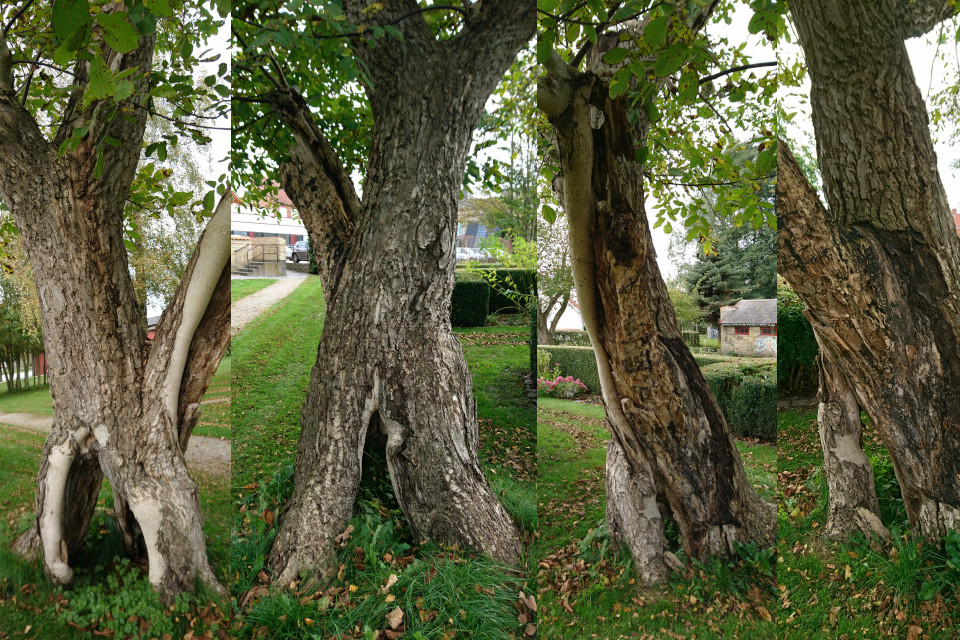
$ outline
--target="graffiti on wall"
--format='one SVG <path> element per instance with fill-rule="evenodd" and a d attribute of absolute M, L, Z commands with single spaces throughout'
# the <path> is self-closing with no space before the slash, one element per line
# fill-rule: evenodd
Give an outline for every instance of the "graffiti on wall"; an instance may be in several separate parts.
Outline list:
<path fill-rule="evenodd" d="M 771 351 L 776 353 L 777 349 L 777 338 L 774 336 L 761 336 L 755 340 L 755 351 L 760 352 Z"/>

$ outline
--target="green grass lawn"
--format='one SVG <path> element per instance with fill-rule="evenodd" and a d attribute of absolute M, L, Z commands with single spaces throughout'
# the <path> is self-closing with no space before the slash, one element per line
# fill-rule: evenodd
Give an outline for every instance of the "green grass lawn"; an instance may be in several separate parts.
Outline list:
<path fill-rule="evenodd" d="M 278 279 L 261 279 L 235 279 L 231 280 L 231 302 L 235 302 L 245 297 L 265 288 L 271 284 L 275 283 Z"/>
<path fill-rule="evenodd" d="M 719 349 L 719 338 L 709 338 L 704 334 L 700 334 L 700 346 L 707 348 Z"/>
<path fill-rule="evenodd" d="M 232 407 L 232 426 L 234 435 L 232 447 L 232 483 L 234 495 L 246 493 L 243 486 L 271 478 L 280 467 L 293 463 L 299 434 L 299 415 L 303 404 L 323 325 L 324 307 L 320 277 L 310 275 L 303 284 L 245 327 L 232 341 Z"/>
<path fill-rule="evenodd" d="M 864 430 L 864 449 L 873 466 L 882 522 L 892 533 L 892 542 L 868 541 L 861 536 L 838 542 L 828 541 L 818 535 L 827 518 L 827 489 L 822 474 L 822 453 L 819 442 L 815 411 L 780 411 L 778 417 L 778 443 L 781 451 L 778 460 L 778 576 L 781 606 L 777 615 L 780 640 L 886 638 L 960 639 L 960 570 L 949 570 L 943 551 L 909 538 L 906 514 L 890 459 L 873 428 L 868 423 Z M 960 565 L 960 552 L 956 552 L 953 562 Z M 959 535 L 954 542 L 955 550 L 960 543 Z M 911 628 L 919 635 L 910 636 Z"/>
<path fill-rule="evenodd" d="M 655 590 L 637 585 L 631 573 L 629 560 L 612 551 L 605 525 L 605 452 L 609 434 L 602 405 L 539 397 L 537 445 L 539 510 L 538 585 L 541 592 L 538 637 L 542 639 L 581 638 L 619 639 L 635 638 L 762 639 L 773 637 L 775 626 L 769 619 L 775 607 L 773 576 L 762 576 L 741 566 L 733 568 L 718 562 L 691 566 L 685 574 L 676 576 L 667 587 Z M 775 488 L 776 447 L 737 442 L 750 479 L 765 498 L 772 499 Z M 675 540 L 677 532 L 667 529 L 668 537 Z"/>
<path fill-rule="evenodd" d="M 43 575 L 38 562 L 24 563 L 8 549 L 12 540 L 32 522 L 37 469 L 45 436 L 21 428 L 0 424 L 0 501 L 3 516 L 0 520 L 0 638 L 28 638 L 36 640 L 58 640 L 66 638 L 94 638 L 99 636 L 121 638 L 130 634 L 123 626 L 132 623 L 143 634 L 136 637 L 160 637 L 164 632 L 180 639 L 192 627 L 199 637 L 206 630 L 226 629 L 228 625 L 225 613 L 202 593 L 170 610 L 163 606 L 152 591 L 143 567 L 131 566 L 123 559 L 119 535 L 108 513 L 112 508 L 112 494 L 106 481 L 100 495 L 86 549 L 70 561 L 78 573 L 70 589 L 53 588 Z M 194 473 L 203 512 L 208 554 L 217 576 L 223 581 L 228 581 L 229 539 L 232 518 L 232 508 L 226 478 Z"/>
<path fill-rule="evenodd" d="M 279 594 L 255 599 L 239 612 L 235 635 L 242 638 L 262 633 L 264 638 L 368 638 L 363 629 L 385 629 L 385 615 L 398 605 L 404 613 L 407 635 L 417 630 L 422 638 L 451 638 L 504 639 L 522 636 L 527 624 L 518 618 L 518 593 L 535 594 L 535 586 L 513 572 L 485 559 L 437 545 L 414 540 L 395 501 L 387 477 L 379 473 L 362 487 L 350 543 L 342 554 L 343 573 L 307 594 Z M 241 506 L 233 543 L 236 604 L 255 586 L 275 531 L 275 514 L 292 488 L 291 471 L 300 430 L 299 420 L 323 322 L 323 306 L 319 278 L 313 277 L 239 333 L 234 339 L 233 388 L 233 493 Z M 478 409 L 481 463 L 506 509 L 522 527 L 528 545 L 536 528 L 535 443 L 535 406 L 523 395 L 522 374 L 529 365 L 529 326 L 499 326 L 456 331 L 471 370 Z M 381 589 L 392 573 L 399 578 L 388 601 Z"/>
<path fill-rule="evenodd" d="M 230 396 L 231 388 L 231 367 L 232 355 L 224 355 L 208 386 L 204 399 Z"/>
<path fill-rule="evenodd" d="M 52 416 L 52 400 L 48 386 L 43 386 L 24 391 L 7 392 L 5 385 L 0 385 L 0 413 L 30 413 L 47 416 Z"/>

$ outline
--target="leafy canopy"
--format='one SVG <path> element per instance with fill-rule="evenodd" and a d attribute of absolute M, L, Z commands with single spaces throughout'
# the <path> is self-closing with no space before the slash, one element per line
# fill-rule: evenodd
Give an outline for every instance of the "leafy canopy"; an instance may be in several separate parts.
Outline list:
<path fill-rule="evenodd" d="M 741 224 L 777 226 L 773 208 L 759 196 L 763 180 L 776 166 L 774 111 L 776 83 L 774 46 L 785 28 L 783 3 L 764 0 L 721 1 L 708 15 L 706 28 L 690 28 L 711 3 L 706 0 L 668 1 L 639 0 L 537 0 L 541 35 L 536 50 L 541 65 L 555 53 L 580 72 L 592 50 L 613 70 L 606 80 L 610 97 L 627 100 L 631 121 L 650 123 L 645 140 L 637 141 L 636 160 L 643 165 L 646 191 L 657 201 L 655 227 L 663 226 L 668 234 L 678 222 L 685 228 L 687 239 L 702 238 L 705 253 L 712 252 L 711 221 L 702 215 L 700 188 L 717 185 L 717 211 Z M 749 11 L 748 33 L 764 37 L 769 57 L 761 62 L 750 57 L 745 35 L 718 25 L 731 25 L 737 15 Z M 738 139 L 745 139 L 758 151 L 756 158 L 738 167 L 722 152 Z M 542 171 L 548 185 L 560 168 L 548 162 Z M 553 210 L 549 205 L 543 210 L 548 221 L 553 221 Z"/>
<path fill-rule="evenodd" d="M 377 26 L 349 21 L 342 0 L 292 1 L 279 4 L 265 0 L 254 0 L 235 6 L 232 15 L 234 86 L 232 112 L 234 127 L 231 170 L 234 180 L 251 201 L 266 201 L 277 192 L 277 166 L 289 160 L 289 150 L 295 142 L 290 131 L 274 111 L 269 98 L 276 92 L 292 89 L 303 97 L 318 127 L 355 179 L 365 174 L 373 121 L 365 87 L 371 84 L 368 74 L 352 49 L 350 36 L 363 35 L 378 38 L 403 38 L 396 25 Z M 532 99 L 533 56 L 521 54 L 499 86 L 477 130 L 464 181 L 498 194 L 516 155 L 522 152 L 522 138 L 533 135 L 530 123 L 535 109 Z M 420 2 L 418 12 L 423 15 L 435 36 L 440 39 L 454 38 L 462 26 L 465 3 L 455 0 L 448 2 Z M 371 15 L 383 9 L 383 3 L 372 3 L 364 15 Z M 477 152 L 499 146 L 502 153 L 480 156 Z M 511 150 L 509 140 L 517 141 Z"/>
<path fill-rule="evenodd" d="M 171 124 L 159 138 L 146 142 L 145 156 L 162 162 L 183 137 L 203 146 L 210 142 L 209 131 L 213 123 L 229 114 L 230 76 L 228 64 L 221 62 L 215 72 L 196 79 L 193 71 L 203 63 L 216 63 L 217 55 L 198 47 L 215 35 L 230 5 L 224 0 L 211 2 L 172 0 L 128 0 L 120 5 L 102 0 L 54 0 L 50 2 L 26 2 L 20 7 L 12 7 L 4 16 L 4 37 L 12 55 L 14 87 L 22 105 L 30 112 L 48 139 L 59 140 L 60 156 L 76 151 L 90 131 L 90 123 L 132 118 L 133 109 L 146 109 L 152 118 L 163 118 Z M 127 215 L 136 210 L 156 211 L 191 204 L 198 216 L 213 211 L 217 194 L 225 193 L 227 175 L 209 181 L 204 195 L 178 190 L 168 180 L 170 172 L 149 162 L 141 166 L 128 198 Z M 119 70 L 109 63 L 112 51 L 122 55 L 132 53 L 146 37 L 156 36 L 153 68 L 148 79 L 148 98 L 144 104 L 134 102 L 138 69 Z M 97 141 L 95 177 L 102 177 L 105 151 L 126 143 L 108 135 Z"/>

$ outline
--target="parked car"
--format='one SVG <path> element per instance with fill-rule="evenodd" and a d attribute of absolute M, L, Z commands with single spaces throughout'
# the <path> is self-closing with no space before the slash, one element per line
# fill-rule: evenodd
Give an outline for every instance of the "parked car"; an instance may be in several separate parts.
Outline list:
<path fill-rule="evenodd" d="M 298 241 L 291 247 L 287 258 L 290 259 L 295 263 L 299 263 L 301 261 L 309 261 L 309 245 L 308 241 Z"/>
<path fill-rule="evenodd" d="M 291 245 L 286 245 L 285 249 L 286 257 L 287 260 L 291 260 L 293 255 L 293 246 Z"/>

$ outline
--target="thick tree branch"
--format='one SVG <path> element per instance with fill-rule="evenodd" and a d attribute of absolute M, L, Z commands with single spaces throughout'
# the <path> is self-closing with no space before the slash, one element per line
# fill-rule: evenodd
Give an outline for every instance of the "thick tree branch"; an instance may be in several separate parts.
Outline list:
<path fill-rule="evenodd" d="M 489 65 L 502 66 L 504 58 L 512 61 L 516 56 L 516 51 L 522 48 L 534 35 L 536 28 L 536 3 L 532 0 L 487 0 L 475 3 L 471 19 L 450 43 L 455 55 L 470 70 L 483 68 Z"/>
<path fill-rule="evenodd" d="M 959 5 L 943 0 L 900 0 L 897 6 L 897 23 L 900 27 L 904 38 L 918 37 L 924 35 L 940 23 L 957 14 Z"/>
<path fill-rule="evenodd" d="M 221 319 L 223 314 L 216 314 L 216 307 L 223 305 L 216 295 L 224 269 L 229 259 L 229 238 L 231 202 L 232 194 L 228 192 L 222 197 L 201 237 L 174 296 L 158 323 L 148 360 L 145 367 L 144 388 L 156 390 L 172 423 L 176 424 L 181 407 L 180 399 L 182 383 L 188 369 L 188 356 L 196 334 L 204 319 L 211 319 L 206 312 L 214 300 L 214 314 Z"/>
<path fill-rule="evenodd" d="M 354 25 L 366 24 L 371 27 L 378 26 L 396 25 L 402 35 L 402 39 L 386 36 L 378 38 L 361 34 L 351 38 L 356 53 L 366 66 L 374 86 L 382 82 L 396 81 L 396 77 L 409 73 L 409 66 L 430 57 L 439 46 L 415 0 L 399 0 L 383 4 L 383 8 L 374 12 L 369 10 L 374 0 L 360 0 L 346 4 L 346 14 Z"/>
<path fill-rule="evenodd" d="M 301 161 L 316 163 L 316 172 L 330 182 L 340 202 L 341 209 L 336 219 L 329 222 L 343 237 L 349 237 L 361 211 L 361 204 L 349 173 L 341 162 L 337 154 L 317 125 L 303 97 L 292 88 L 288 90 L 270 93 L 269 100 L 279 117 L 290 129 L 297 141 L 297 153 Z"/>
<path fill-rule="evenodd" d="M 186 450 L 189 439 L 198 420 L 200 403 L 230 341 L 230 312 L 231 306 L 230 283 L 230 263 L 224 265 L 221 275 L 193 337 L 187 357 L 187 361 L 180 387 L 177 420 L 179 444 L 182 451 Z"/>

